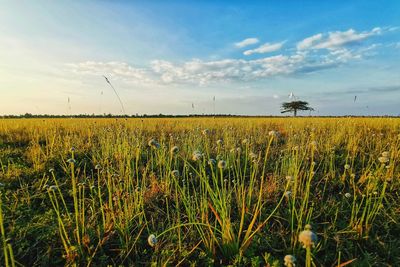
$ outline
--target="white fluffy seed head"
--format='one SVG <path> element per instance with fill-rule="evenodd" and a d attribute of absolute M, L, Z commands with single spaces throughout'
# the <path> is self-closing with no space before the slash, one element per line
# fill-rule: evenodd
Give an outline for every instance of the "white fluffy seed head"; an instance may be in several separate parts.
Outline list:
<path fill-rule="evenodd" d="M 226 167 L 226 162 L 222 160 L 221 159 L 218 163 L 218 168 L 221 169 L 225 169 Z"/>
<path fill-rule="evenodd" d="M 158 241 L 155 235 L 154 234 L 150 234 L 148 237 L 148 241 L 147 239 L 149 245 L 152 247 L 154 247 L 156 245 Z"/>
<path fill-rule="evenodd" d="M 296 259 L 293 255 L 286 255 L 284 258 L 284 265 L 288 267 L 295 267 Z"/>
<path fill-rule="evenodd" d="M 382 157 L 387 157 L 388 159 L 389 155 L 389 152 L 387 151 L 385 151 L 381 153 Z"/>
<path fill-rule="evenodd" d="M 195 151 L 192 156 L 192 160 L 195 161 L 200 161 L 202 159 L 202 155 L 199 151 Z"/>
<path fill-rule="evenodd" d="M 178 170 L 173 170 L 171 173 L 172 176 L 176 178 L 179 177 L 180 174 Z"/>
<path fill-rule="evenodd" d="M 150 141 L 149 139 L 148 146 L 150 146 L 152 148 L 157 149 L 161 146 L 160 145 L 155 139 L 151 139 Z"/>
<path fill-rule="evenodd" d="M 312 229 L 311 225 L 307 224 L 305 227 L 305 231 L 304 229 L 299 235 L 299 241 L 303 246 L 303 248 L 309 248 L 315 246 L 316 243 L 318 239 L 317 240 L 317 235 L 313 232 L 310 230 Z"/>
<path fill-rule="evenodd" d="M 378 158 L 379 162 L 384 163 L 385 163 L 389 162 L 389 158 L 387 157 L 381 156 L 383 157 L 380 157 Z"/>

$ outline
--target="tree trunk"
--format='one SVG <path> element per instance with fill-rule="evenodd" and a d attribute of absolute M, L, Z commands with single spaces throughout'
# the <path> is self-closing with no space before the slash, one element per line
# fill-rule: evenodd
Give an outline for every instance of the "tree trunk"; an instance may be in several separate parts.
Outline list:
<path fill-rule="evenodd" d="M 297 109 L 294 109 L 294 117 L 298 116 L 297 115 Z"/>

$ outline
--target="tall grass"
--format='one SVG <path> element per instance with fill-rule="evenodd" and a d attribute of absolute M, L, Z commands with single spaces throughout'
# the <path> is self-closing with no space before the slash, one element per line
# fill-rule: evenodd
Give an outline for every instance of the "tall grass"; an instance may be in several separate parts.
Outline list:
<path fill-rule="evenodd" d="M 2 191 L 0 217 L 3 250 L 0 257 L 7 267 L 17 262 L 23 265 L 176 265 L 217 265 L 258 266 L 282 264 L 286 254 L 294 255 L 299 266 L 344 265 L 351 263 L 361 266 L 384 263 L 395 265 L 400 263 L 400 242 L 395 238 L 400 229 L 397 224 L 400 218 L 397 192 L 399 185 L 400 121 L 396 119 L 317 118 L 258 119 L 199 118 L 195 119 L 98 119 L 6 120 L 0 121 L 0 154 Z M 304 239 L 299 237 L 309 223 L 317 237 L 310 246 L 304 246 Z"/>

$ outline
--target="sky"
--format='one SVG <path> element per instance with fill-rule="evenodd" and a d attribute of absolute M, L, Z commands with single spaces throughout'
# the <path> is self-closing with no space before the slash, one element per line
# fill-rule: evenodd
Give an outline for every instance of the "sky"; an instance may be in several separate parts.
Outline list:
<path fill-rule="evenodd" d="M 101 114 L 105 113 L 122 114 L 123 110 L 116 94 L 103 76 L 107 77 L 116 90 L 127 114 L 211 114 L 280 115 L 280 103 L 295 100 L 306 100 L 315 110 L 310 115 L 400 115 L 400 1 L 206 1 L 43 1 L 0 1 L 0 114 Z"/>

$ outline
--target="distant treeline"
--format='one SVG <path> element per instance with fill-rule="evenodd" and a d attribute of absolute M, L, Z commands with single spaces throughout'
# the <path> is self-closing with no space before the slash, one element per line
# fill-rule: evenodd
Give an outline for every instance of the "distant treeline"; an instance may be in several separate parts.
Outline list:
<path fill-rule="evenodd" d="M 243 115 L 221 114 L 199 114 L 179 115 L 157 114 L 152 114 L 150 115 L 146 114 L 138 115 L 140 114 L 132 115 L 125 115 L 103 114 L 86 114 L 64 115 L 38 114 L 24 113 L 26 114 L 14 115 L 1 115 L 0 118 L 36 118 L 177 118 L 200 117 L 224 117 L 261 118 L 291 118 L 290 116 L 260 115 Z M 346 115 L 344 116 L 298 116 L 301 117 L 314 117 L 333 118 L 356 117 L 366 118 L 371 117 L 397 118 L 399 118 L 400 116 L 391 116 L 387 115 L 383 116 L 362 116 Z"/>

